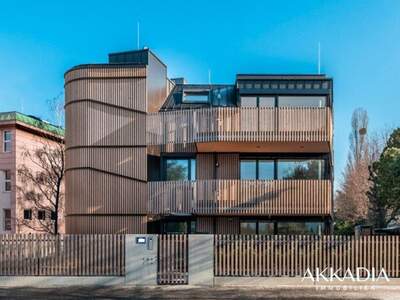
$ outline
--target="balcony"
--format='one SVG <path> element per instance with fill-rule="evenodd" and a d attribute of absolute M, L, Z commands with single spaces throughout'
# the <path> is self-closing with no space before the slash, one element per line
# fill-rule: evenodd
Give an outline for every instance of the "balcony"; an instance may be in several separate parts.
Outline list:
<path fill-rule="evenodd" d="M 313 216 L 330 215 L 332 211 L 332 188 L 330 180 L 198 180 L 196 181 L 170 181 L 148 182 L 149 208 L 151 214 L 202 215 L 244 215 L 297 216 Z"/>
<path fill-rule="evenodd" d="M 276 108 L 255 108 L 219 107 L 159 112 L 147 115 L 147 145 L 162 145 L 166 146 L 177 144 L 185 145 L 190 144 L 196 144 L 199 151 L 226 151 L 230 152 L 235 151 L 240 152 L 240 147 L 254 145 L 254 150 L 267 146 L 273 148 L 262 148 L 258 151 L 273 151 L 274 143 L 278 143 L 276 151 L 286 151 L 282 148 L 282 144 L 299 144 L 299 148 L 310 147 L 304 151 L 319 152 L 328 152 L 330 148 L 329 144 L 332 139 L 332 126 L 331 111 L 329 107 L 317 108 L 288 108 L 284 107 Z M 224 147 L 220 148 L 222 142 L 231 142 L 229 148 Z M 289 148 L 287 152 L 294 149 Z"/>

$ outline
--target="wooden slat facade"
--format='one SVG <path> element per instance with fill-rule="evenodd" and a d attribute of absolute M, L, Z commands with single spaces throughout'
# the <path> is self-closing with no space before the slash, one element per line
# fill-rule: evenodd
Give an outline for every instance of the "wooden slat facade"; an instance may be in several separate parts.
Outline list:
<path fill-rule="evenodd" d="M 400 236 L 363 236 L 359 237 L 351 236 L 320 236 L 310 235 L 306 236 L 256 235 L 215 235 L 214 248 L 214 276 L 278 277 L 285 276 L 304 276 L 308 267 L 315 277 L 316 267 L 321 271 L 332 267 L 341 278 L 348 268 L 356 276 L 357 267 L 364 267 L 371 271 L 374 267 L 376 278 L 383 267 L 390 278 L 400 278 L 400 267 L 399 263 L 400 251 Z M 360 277 L 365 277 L 367 273 L 362 269 Z"/>
<path fill-rule="evenodd" d="M 186 110 L 167 111 L 149 114 L 147 118 L 147 145 L 186 144 L 224 141 L 239 142 L 332 142 L 332 130 L 331 126 L 332 118 L 330 107 L 320 108 L 267 108 L 221 107 L 219 108 L 206 108 Z"/>
<path fill-rule="evenodd" d="M 188 284 L 188 236 L 184 234 L 167 234 L 158 236 L 158 284 Z"/>
<path fill-rule="evenodd" d="M 8 234 L 4 235 L 0 235 L 0 276 L 125 276 L 125 236 L 121 235 L 106 235 L 102 234 L 90 235 L 51 235 L 21 234 L 15 235 Z"/>
<path fill-rule="evenodd" d="M 173 181 L 148 182 L 149 212 L 155 214 L 175 213 L 207 215 L 261 215 L 284 216 L 329 216 L 332 212 L 332 182 L 328 180 L 225 180 Z"/>
<path fill-rule="evenodd" d="M 147 191 L 146 185 L 147 175 L 146 120 L 148 100 L 147 66 L 97 65 L 88 65 L 75 68 L 65 74 L 66 112 L 66 208 L 66 233 L 146 233 Z"/>

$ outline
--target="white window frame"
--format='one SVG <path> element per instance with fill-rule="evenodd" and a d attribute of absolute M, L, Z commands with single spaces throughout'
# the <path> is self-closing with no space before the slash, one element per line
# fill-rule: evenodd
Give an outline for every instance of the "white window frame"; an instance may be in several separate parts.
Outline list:
<path fill-rule="evenodd" d="M 10 130 L 6 130 L 4 131 L 3 132 L 3 152 L 8 153 L 12 151 L 12 132 Z M 9 132 L 10 138 L 11 139 L 6 139 L 6 136 Z M 8 151 L 6 149 L 6 145 L 10 145 L 10 147 Z"/>
<path fill-rule="evenodd" d="M 11 183 L 12 179 L 11 172 L 10 170 L 3 170 L 4 174 L 4 192 L 11 192 L 12 190 L 12 181 Z M 9 182 L 9 187 L 11 188 L 7 189 L 7 185 Z M 7 178 L 7 174 L 9 174 L 9 178 Z"/>

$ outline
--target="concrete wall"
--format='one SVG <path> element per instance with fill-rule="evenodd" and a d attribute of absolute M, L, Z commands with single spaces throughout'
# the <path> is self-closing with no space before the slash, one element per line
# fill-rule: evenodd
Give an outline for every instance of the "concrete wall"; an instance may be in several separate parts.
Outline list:
<path fill-rule="evenodd" d="M 213 235 L 200 234 L 198 235 L 189 235 L 189 248 L 188 261 L 189 281 L 189 285 L 211 286 L 213 285 L 214 275 L 213 263 L 214 261 L 214 239 Z"/>

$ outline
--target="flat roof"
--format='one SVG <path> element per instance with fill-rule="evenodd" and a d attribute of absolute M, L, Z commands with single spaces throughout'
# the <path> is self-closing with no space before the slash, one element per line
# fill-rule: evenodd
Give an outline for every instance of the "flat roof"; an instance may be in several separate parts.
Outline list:
<path fill-rule="evenodd" d="M 236 77 L 237 80 L 325 80 L 323 79 L 328 80 L 331 79 L 324 74 L 237 74 Z"/>

